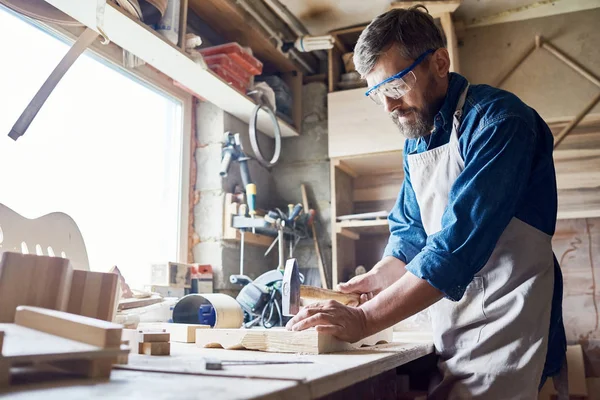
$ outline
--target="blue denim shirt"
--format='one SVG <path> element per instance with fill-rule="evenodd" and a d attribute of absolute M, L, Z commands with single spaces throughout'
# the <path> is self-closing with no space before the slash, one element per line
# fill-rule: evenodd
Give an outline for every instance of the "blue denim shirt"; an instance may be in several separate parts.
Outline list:
<path fill-rule="evenodd" d="M 485 85 L 471 85 L 468 91 L 459 132 L 459 146 L 465 167 L 451 189 L 448 207 L 442 218 L 442 230 L 427 237 L 420 216 L 420 211 L 412 185 L 406 155 L 427 151 L 448 143 L 452 128 L 453 115 L 460 96 L 468 81 L 460 75 L 451 72 L 446 98 L 441 109 L 435 118 L 433 133 L 425 138 L 406 140 L 404 148 L 404 168 L 405 178 L 396 203 L 388 218 L 391 234 L 383 256 L 393 256 L 407 263 L 406 269 L 443 292 L 447 298 L 456 301 L 461 299 L 467 286 L 476 274 L 487 262 L 500 236 L 513 216 L 549 235 L 554 235 L 557 212 L 557 191 L 553 157 L 553 136 L 547 125 L 536 112 L 511 93 Z M 555 256 L 555 281 L 547 358 L 544 375 L 551 376 L 559 372 L 565 354 L 566 344 L 562 315 L 562 275 Z"/>

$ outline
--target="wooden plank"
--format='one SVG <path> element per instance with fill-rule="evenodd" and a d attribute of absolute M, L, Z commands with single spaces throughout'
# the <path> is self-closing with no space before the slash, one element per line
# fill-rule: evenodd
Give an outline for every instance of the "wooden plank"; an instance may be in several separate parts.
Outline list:
<path fill-rule="evenodd" d="M 252 48 L 254 55 L 264 63 L 269 63 L 274 65 L 278 71 L 283 72 L 298 70 L 294 63 L 276 48 L 262 28 L 240 8 L 236 5 L 234 1 L 226 0 L 189 0 L 189 7 L 218 33 L 226 40 L 237 42 L 241 45 Z"/>
<path fill-rule="evenodd" d="M 340 159 L 348 167 L 359 176 L 366 175 L 377 175 L 391 173 L 403 173 L 403 153 L 401 149 L 396 151 L 380 152 L 372 153 L 358 154 L 347 156 L 343 156 L 339 158 L 333 158 L 332 160 Z"/>
<path fill-rule="evenodd" d="M 61 258 L 4 252 L 0 264 L 0 318 L 0 322 L 14 322 L 15 312 L 16 307 L 20 305 L 36 306 L 59 310 L 66 310 L 71 283 L 72 269 L 68 260 Z"/>
<path fill-rule="evenodd" d="M 112 347 L 119 347 L 121 343 L 122 326 L 114 323 L 54 310 L 50 310 L 36 307 L 23 306 L 19 306 L 16 311 L 15 322 L 18 325 L 39 331 L 103 348 Z"/>
<path fill-rule="evenodd" d="M 360 88 L 330 93 L 328 95 L 328 128 L 329 158 L 346 157 L 344 156 L 403 150 L 404 140 L 394 122 L 389 118 L 384 109 L 365 96 L 365 88 Z"/>
<path fill-rule="evenodd" d="M 358 264 L 356 262 L 356 255 L 357 241 L 345 237 L 341 235 L 336 235 L 336 243 L 338 251 L 336 278 L 335 282 L 333 284 L 334 289 L 339 283 L 348 281 L 353 274 Z"/>
<path fill-rule="evenodd" d="M 345 228 L 343 228 L 338 225 L 336 229 L 336 232 L 341 235 L 349 239 L 355 240 L 359 240 L 361 236 L 357 233 Z"/>
<path fill-rule="evenodd" d="M 337 221 L 352 220 L 360 220 L 383 219 L 387 219 L 390 211 L 384 210 L 381 211 L 371 212 L 356 214 L 345 215 L 341 216 L 337 216 Z"/>
<path fill-rule="evenodd" d="M 449 54 L 450 60 L 450 72 L 460 73 L 459 60 L 459 54 L 457 36 L 455 30 L 454 24 L 450 12 L 445 12 L 440 15 L 440 21 L 446 38 L 447 44 L 447 49 Z"/>
<path fill-rule="evenodd" d="M 600 7 L 600 0 L 564 0 L 562 1 L 538 1 L 531 4 L 503 11 L 496 14 L 484 16 L 467 21 L 466 29 L 497 24 L 550 16 L 596 8 Z"/>
<path fill-rule="evenodd" d="M 3 360 L 8 360 L 11 364 L 24 363 L 38 363 L 56 361 L 71 359 L 113 358 L 120 354 L 127 353 L 127 350 L 123 350 L 119 347 L 104 348 L 47 333 L 15 324 L 0 324 L 0 330 L 5 332 L 4 346 L 2 354 Z"/>
<path fill-rule="evenodd" d="M 106 273 L 76 270 L 73 273 L 68 305 L 66 311 L 71 313 L 104 320 L 107 321 L 112 321 L 116 313 L 119 295 L 119 276 L 114 273 Z"/>
<path fill-rule="evenodd" d="M 318 239 L 318 235 L 316 229 L 316 224 L 314 220 L 311 226 L 311 231 L 313 239 L 313 243 L 315 250 L 320 277 L 321 287 L 328 290 L 328 284 L 325 272 L 325 267 L 323 263 L 322 253 L 321 252 Z M 301 192 L 303 208 L 307 213 L 310 208 L 307 195 L 306 184 L 302 183 L 301 186 Z"/>
<path fill-rule="evenodd" d="M 341 74 L 343 71 L 342 53 L 340 51 L 336 46 L 328 50 L 328 59 L 329 93 L 337 91 L 337 86 L 340 79 Z"/>
<path fill-rule="evenodd" d="M 164 300 L 162 296 L 155 296 L 148 298 L 139 298 L 123 299 L 119 301 L 118 308 L 120 310 L 126 310 L 134 308 L 142 307 L 163 302 Z"/>
<path fill-rule="evenodd" d="M 569 394 L 571 396 L 580 396 L 585 397 L 588 395 L 586 381 L 585 368 L 582 349 L 580 345 L 574 345 L 572 346 L 567 346 L 567 351 L 566 355 L 568 366 L 568 372 Z"/>
<path fill-rule="evenodd" d="M 142 330 L 149 329 L 163 329 L 170 334 L 170 342 L 195 343 L 196 337 L 196 329 L 211 329 L 209 325 L 192 324 L 174 323 L 140 323 L 137 328 Z"/>
<path fill-rule="evenodd" d="M 338 227 L 335 229 L 344 229 L 349 230 L 355 232 L 359 234 L 389 234 L 389 224 L 387 219 L 380 219 L 378 220 L 351 220 L 338 222 L 336 225 Z"/>
<path fill-rule="evenodd" d="M 330 335 L 323 334 L 314 330 L 296 331 L 288 331 L 282 328 L 273 328 L 268 330 L 258 329 L 214 329 L 197 331 L 196 344 L 201 347 L 214 348 L 222 348 L 234 350 L 244 349 L 280 353 L 322 354 L 352 350 L 363 345 L 374 345 L 378 343 L 388 343 L 392 341 L 392 330 L 388 329 L 354 344 L 343 342 Z"/>
<path fill-rule="evenodd" d="M 134 20 L 127 14 L 114 4 L 108 3 L 105 8 L 102 30 L 111 41 L 140 58 L 189 90 L 245 122 L 249 122 L 256 103 L 248 96 L 238 91 L 208 69 L 204 69 L 194 61 L 178 47 L 167 41 L 156 32 L 142 23 Z M 74 2 L 70 0 L 45 0 L 50 4 L 91 28 L 97 30 L 96 8 L 97 4 L 96 0 L 81 0 Z M 273 137 L 273 129 L 270 117 L 266 111 L 260 110 L 257 125 L 259 130 L 269 136 Z M 298 132 L 289 124 L 282 120 L 278 120 L 283 137 L 297 136 Z M 228 25 L 241 26 L 232 24 L 229 20 Z M 196 5 L 204 2 L 196 1 Z"/>
<path fill-rule="evenodd" d="M 387 174 L 383 174 L 368 176 L 361 176 L 355 180 L 352 196 L 354 202 L 376 201 L 380 200 L 397 199 L 401 187 L 404 179 L 403 173 L 389 173 Z"/>
<path fill-rule="evenodd" d="M 353 293 L 343 293 L 338 291 L 319 288 L 311 286 L 301 285 L 300 290 L 300 296 L 304 301 L 303 305 L 305 306 L 308 304 L 320 301 L 329 300 L 335 300 L 345 305 L 358 306 L 360 297 L 359 294 Z"/>
<path fill-rule="evenodd" d="M 342 171 L 334 167 L 334 172 L 336 181 L 335 190 L 333 190 L 336 194 L 336 212 L 341 215 L 345 215 L 353 213 L 353 201 L 352 196 L 354 181 L 349 175 Z M 332 219 L 335 221 L 335 218 Z"/>
<path fill-rule="evenodd" d="M 351 167 L 342 160 L 340 159 L 333 159 L 332 161 L 333 165 L 343 171 L 350 176 L 354 178 L 355 178 L 359 175 L 354 171 L 353 171 Z"/>
<path fill-rule="evenodd" d="M 398 1 L 395 1 L 390 4 L 390 9 L 405 8 L 413 7 L 417 5 L 424 5 L 428 9 L 429 13 L 435 18 L 442 16 L 443 14 L 450 13 L 454 12 L 461 4 L 461 0 L 444 0 L 422 1 L 407 1 L 402 0 Z"/>
<path fill-rule="evenodd" d="M 139 354 L 149 355 L 156 356 L 165 356 L 170 355 L 170 342 L 145 342 L 143 343 L 139 343 Z"/>

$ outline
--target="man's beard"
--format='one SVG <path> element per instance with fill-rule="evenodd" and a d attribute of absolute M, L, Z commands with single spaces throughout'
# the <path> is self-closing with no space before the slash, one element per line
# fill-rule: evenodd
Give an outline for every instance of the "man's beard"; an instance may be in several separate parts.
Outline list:
<path fill-rule="evenodd" d="M 435 83 L 434 79 L 430 76 L 425 92 L 425 109 L 410 108 L 402 111 L 398 110 L 393 111 L 390 115 L 393 121 L 397 126 L 402 135 L 409 139 L 414 139 L 427 136 L 430 134 L 433 128 L 434 118 L 444 101 L 444 97 L 437 99 L 433 98 Z M 414 120 L 401 120 L 401 113 L 404 114 L 412 113 L 414 116 Z"/>

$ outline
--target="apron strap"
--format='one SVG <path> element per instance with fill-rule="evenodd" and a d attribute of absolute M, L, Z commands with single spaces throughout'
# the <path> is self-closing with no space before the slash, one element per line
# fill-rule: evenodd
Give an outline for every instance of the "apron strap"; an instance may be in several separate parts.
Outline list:
<path fill-rule="evenodd" d="M 459 138 L 458 132 L 462 115 L 463 109 L 466 99 L 467 93 L 470 85 L 468 82 L 466 87 L 461 94 L 458 101 L 456 109 L 453 115 L 453 126 L 450 138 L 450 143 L 454 143 L 454 144 L 458 143 L 458 136 Z"/>

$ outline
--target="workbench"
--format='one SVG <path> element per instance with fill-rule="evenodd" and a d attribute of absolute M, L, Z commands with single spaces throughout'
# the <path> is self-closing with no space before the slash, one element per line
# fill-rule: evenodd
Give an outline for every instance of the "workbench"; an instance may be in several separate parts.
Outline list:
<path fill-rule="evenodd" d="M 252 351 L 198 348 L 195 344 L 171 343 L 171 356 L 149 356 L 130 354 L 127 367 L 143 369 L 152 368 L 167 371 L 189 371 L 189 375 L 161 372 L 148 372 L 114 369 L 109 382 L 73 381 L 50 382 L 7 394 L 2 398 L 21 399 L 41 398 L 45 400 L 68 399 L 188 399 L 200 398 L 213 400 L 224 399 L 314 399 L 335 393 L 357 383 L 379 375 L 432 353 L 434 349 L 431 336 L 426 334 L 395 333 L 393 343 L 379 345 L 342 353 L 315 355 L 267 353 Z M 205 371 L 203 356 L 223 360 L 291 360 L 312 361 L 312 364 L 290 364 L 239 366 L 226 366 L 221 371 Z"/>

